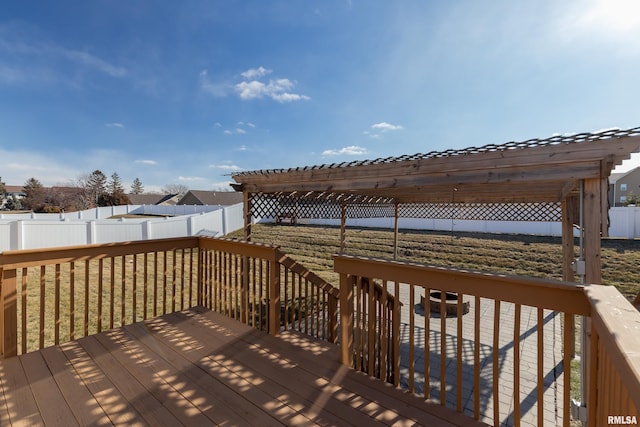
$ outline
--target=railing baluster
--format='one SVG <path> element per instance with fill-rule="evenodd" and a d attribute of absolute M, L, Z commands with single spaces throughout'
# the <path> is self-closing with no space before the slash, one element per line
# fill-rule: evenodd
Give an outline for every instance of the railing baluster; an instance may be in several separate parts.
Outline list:
<path fill-rule="evenodd" d="M 103 285 L 103 270 L 104 265 L 102 257 L 98 262 L 98 287 L 97 310 L 98 313 L 97 318 L 97 331 L 98 333 L 102 332 L 102 317 Z"/>
<path fill-rule="evenodd" d="M 185 300 L 184 302 L 185 296 L 185 249 L 180 249 L 181 255 L 181 266 L 180 273 L 181 271 L 180 298 L 180 309 L 181 311 L 185 309 Z"/>
<path fill-rule="evenodd" d="M 537 327 L 538 349 L 538 367 L 537 390 L 537 407 L 538 425 L 543 427 L 544 419 L 544 312 L 542 308 L 538 307 L 537 310 Z"/>
<path fill-rule="evenodd" d="M 409 351 L 408 357 L 409 379 L 409 391 L 414 394 L 415 391 L 415 309 L 414 305 L 415 297 L 415 291 L 413 285 L 409 285 Z"/>
<path fill-rule="evenodd" d="M 479 420 L 480 416 L 480 358 L 480 314 L 481 298 L 477 294 L 474 298 L 474 419 Z"/>
<path fill-rule="evenodd" d="M 21 350 L 22 354 L 27 353 L 27 318 L 28 312 L 27 308 L 28 294 L 28 269 L 25 267 L 21 269 L 21 284 L 22 298 L 21 321 L 22 328 L 21 335 Z"/>
<path fill-rule="evenodd" d="M 143 317 L 145 320 L 148 319 L 148 281 L 148 252 L 143 253 Z"/>
<path fill-rule="evenodd" d="M 563 353 L 563 396 L 562 400 L 563 408 L 563 424 L 565 427 L 569 427 L 570 423 L 571 388 L 571 377 L 572 373 L 571 366 L 571 360 L 573 351 L 574 339 L 574 319 L 572 314 L 565 313 L 564 317 L 563 340 L 564 344 Z"/>
<path fill-rule="evenodd" d="M 520 388 L 520 346 L 521 304 L 515 303 L 514 322 L 514 333 L 513 338 L 514 360 L 514 367 L 513 365 L 514 373 L 513 381 L 514 397 L 514 408 L 513 412 L 514 418 L 514 426 L 519 427 L 521 423 Z"/>
<path fill-rule="evenodd" d="M 431 345 L 430 339 L 431 335 L 430 326 L 430 316 L 431 312 L 430 301 L 431 288 L 425 286 L 424 291 L 423 307 L 424 313 L 424 353 L 423 357 L 424 361 L 424 398 L 426 400 L 431 398 L 430 385 L 430 371 L 431 365 L 430 361 Z"/>
<path fill-rule="evenodd" d="M 355 298 L 356 302 L 355 315 L 354 322 L 355 320 L 355 331 L 354 348 L 356 357 L 355 362 L 355 369 L 361 372 L 362 368 L 362 359 L 363 355 L 362 338 L 363 333 L 362 332 L 363 328 L 362 321 L 362 277 L 358 276 L 356 280 L 356 293 Z"/>
<path fill-rule="evenodd" d="M 394 348 L 394 386 L 398 387 L 400 380 L 400 361 L 401 357 L 400 350 L 400 312 L 401 308 L 400 301 L 400 287 L 399 282 L 395 281 L 394 284 L 394 295 L 393 320 L 393 328 L 392 337 Z"/>
<path fill-rule="evenodd" d="M 55 277 L 54 281 L 55 285 L 54 308 L 54 344 L 57 345 L 60 343 L 60 293 L 61 273 L 60 268 L 60 264 L 55 263 Z"/>
<path fill-rule="evenodd" d="M 462 350 L 463 342 L 463 326 L 462 322 L 463 318 L 463 294 L 458 292 L 457 301 L 457 352 L 456 363 L 457 367 L 456 378 L 456 408 L 458 412 L 462 412 L 462 365 L 463 361 L 462 358 L 463 354 Z"/>
<path fill-rule="evenodd" d="M 440 336 L 441 334 L 440 343 L 440 403 L 442 406 L 446 406 L 446 361 L 447 357 L 446 338 L 446 296 L 444 290 L 440 288 L 440 320 L 441 318 L 440 327 Z"/>
<path fill-rule="evenodd" d="M 70 328 L 69 331 L 69 340 L 75 340 L 75 262 L 72 261 L 70 264 L 69 277 L 70 282 L 69 285 L 69 299 L 70 308 L 69 315 L 69 324 Z"/>
<path fill-rule="evenodd" d="M 42 265 L 40 269 L 40 313 L 39 336 L 39 348 L 44 348 L 45 344 L 45 315 L 46 311 L 45 300 L 45 295 L 46 291 L 45 286 L 46 282 L 45 280 L 46 270 L 46 266 Z"/>
<path fill-rule="evenodd" d="M 114 306 L 115 290 L 114 292 L 115 286 L 115 257 L 110 257 L 110 290 L 109 303 L 110 301 L 109 308 L 109 327 L 111 330 L 114 326 Z"/>
<path fill-rule="evenodd" d="M 494 300 L 494 317 L 492 358 L 493 390 L 493 410 L 494 426 L 500 426 L 499 397 L 500 396 L 499 389 L 499 353 L 500 349 L 499 345 L 500 323 L 500 300 Z"/>
<path fill-rule="evenodd" d="M 90 280 L 90 261 L 85 259 L 84 267 L 85 271 L 84 280 L 84 309 L 83 330 L 84 336 L 89 336 L 89 313 L 90 307 L 89 302 L 90 290 L 89 292 Z"/>
<path fill-rule="evenodd" d="M 120 327 L 124 326 L 126 321 L 126 268 L 127 260 L 125 255 L 120 258 L 121 262 L 121 312 Z"/>

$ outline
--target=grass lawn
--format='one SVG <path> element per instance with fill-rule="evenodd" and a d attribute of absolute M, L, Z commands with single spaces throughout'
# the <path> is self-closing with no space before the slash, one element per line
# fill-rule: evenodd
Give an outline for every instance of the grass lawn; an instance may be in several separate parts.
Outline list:
<path fill-rule="evenodd" d="M 562 279 L 562 253 L 561 238 L 544 236 L 425 231 L 417 230 L 399 230 L 398 259 L 443 266 L 447 266 L 509 274 L 556 279 Z M 292 225 L 259 224 L 252 226 L 252 241 L 279 245 L 281 249 L 332 284 L 337 285 L 339 280 L 338 275 L 333 272 L 333 255 L 339 252 L 340 242 L 340 227 Z M 602 283 L 615 286 L 632 302 L 640 290 L 640 241 L 621 239 L 602 239 Z M 393 258 L 393 230 L 349 227 L 346 232 L 346 254 L 387 258 Z M 242 238 L 242 231 L 237 231 L 228 237 Z"/>

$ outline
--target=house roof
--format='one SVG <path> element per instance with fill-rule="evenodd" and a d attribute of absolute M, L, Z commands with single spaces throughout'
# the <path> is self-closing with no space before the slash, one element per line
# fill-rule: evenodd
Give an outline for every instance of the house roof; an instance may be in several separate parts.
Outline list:
<path fill-rule="evenodd" d="M 194 190 L 189 190 L 181 199 L 177 204 L 193 204 L 192 199 L 194 199 L 204 205 L 223 205 L 227 206 L 243 202 L 242 195 L 235 192 L 227 191 L 216 191 Z"/>
<path fill-rule="evenodd" d="M 176 195 L 170 194 L 127 194 L 128 197 L 132 205 L 157 205 L 162 203 L 170 199 Z"/>
<path fill-rule="evenodd" d="M 558 202 L 570 195 L 578 193 L 580 179 L 607 178 L 614 167 L 630 157 L 631 153 L 640 151 L 640 127 L 628 129 L 554 136 L 548 138 L 488 145 L 457 150 L 433 151 L 428 153 L 285 169 L 272 169 L 233 173 L 232 177 L 237 183 L 232 185 L 236 191 L 313 199 L 344 200 L 352 202 L 442 203 L 461 202 L 473 203 L 528 202 Z"/>
<path fill-rule="evenodd" d="M 609 182 L 612 184 L 616 183 L 619 180 L 627 176 L 637 172 L 640 170 L 640 167 L 636 167 L 636 168 L 629 170 L 625 172 L 613 173 L 609 176 Z"/>
<path fill-rule="evenodd" d="M 23 193 L 24 191 L 24 190 L 23 186 L 7 185 L 5 185 L 5 191 L 8 193 Z"/>

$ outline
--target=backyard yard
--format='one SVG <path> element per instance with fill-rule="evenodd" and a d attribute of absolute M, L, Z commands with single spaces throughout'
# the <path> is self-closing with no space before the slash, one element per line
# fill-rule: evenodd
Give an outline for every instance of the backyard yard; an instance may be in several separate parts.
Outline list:
<path fill-rule="evenodd" d="M 449 266 L 508 274 L 557 279 L 562 279 L 562 247 L 560 237 L 454 232 L 436 232 L 413 230 L 399 230 L 398 259 L 441 266 Z M 332 256 L 340 251 L 340 227 L 319 226 L 259 224 L 252 226 L 252 241 L 275 244 L 324 279 L 337 286 L 339 277 L 333 270 Z M 640 290 L 640 241 L 624 239 L 602 239 L 602 283 L 615 286 L 632 302 Z M 348 227 L 346 233 L 346 253 L 354 255 L 387 258 L 393 257 L 393 230 Z M 243 237 L 242 230 L 228 236 L 238 238 Z M 574 250 L 578 251 L 578 239 Z"/>

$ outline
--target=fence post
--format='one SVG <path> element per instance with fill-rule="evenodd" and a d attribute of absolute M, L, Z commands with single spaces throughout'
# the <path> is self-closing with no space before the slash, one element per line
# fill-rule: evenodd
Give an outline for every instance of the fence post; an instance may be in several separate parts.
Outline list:
<path fill-rule="evenodd" d="M 278 251 L 274 249 L 273 252 L 273 258 L 269 262 L 270 266 L 269 295 L 269 322 L 268 326 L 269 334 L 274 336 L 278 335 L 280 327 L 280 271 L 281 265 L 277 258 Z"/>
<path fill-rule="evenodd" d="M 17 298 L 16 294 L 17 272 L 16 267 L 8 269 L 2 269 L 1 277 L 0 306 L 0 323 L 2 338 L 1 343 L 2 347 L 1 351 L 3 359 L 17 355 Z"/>

